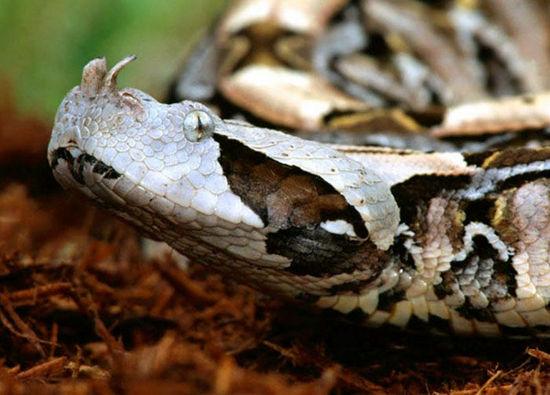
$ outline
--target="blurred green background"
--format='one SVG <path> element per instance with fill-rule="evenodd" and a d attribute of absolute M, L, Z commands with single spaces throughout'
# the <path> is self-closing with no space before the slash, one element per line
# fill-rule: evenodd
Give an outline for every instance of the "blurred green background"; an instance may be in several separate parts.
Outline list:
<path fill-rule="evenodd" d="M 121 73 L 119 85 L 133 86 L 146 91 L 159 99 L 163 98 L 169 83 L 184 60 L 186 53 L 224 7 L 226 0 L 44 0 L 0 0 L 0 40 L 1 44 L 0 67 L 0 88 L 4 97 L 9 93 L 13 96 L 17 109 L 24 114 L 31 114 L 47 121 L 52 120 L 57 107 L 66 92 L 79 83 L 82 68 L 91 58 L 105 55 L 110 66 L 128 54 L 136 54 L 139 59 Z"/>

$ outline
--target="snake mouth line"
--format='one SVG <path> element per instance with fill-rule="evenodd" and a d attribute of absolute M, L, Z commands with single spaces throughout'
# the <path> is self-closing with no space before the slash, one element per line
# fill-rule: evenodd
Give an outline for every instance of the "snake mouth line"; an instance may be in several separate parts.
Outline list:
<path fill-rule="evenodd" d="M 86 165 L 91 166 L 91 171 L 108 179 L 115 179 L 119 178 L 123 175 L 117 171 L 111 166 L 87 153 L 83 153 L 77 146 L 68 146 L 66 147 L 60 147 L 52 151 L 50 162 L 52 169 L 56 169 L 61 159 L 65 161 L 70 172 L 74 180 L 80 184 L 85 186 L 84 171 Z"/>

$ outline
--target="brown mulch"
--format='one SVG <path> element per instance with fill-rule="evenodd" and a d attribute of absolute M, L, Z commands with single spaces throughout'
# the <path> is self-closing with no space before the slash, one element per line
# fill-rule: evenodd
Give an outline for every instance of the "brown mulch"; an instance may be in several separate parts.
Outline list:
<path fill-rule="evenodd" d="M 0 393 L 111 394 L 118 393 L 267 394 L 446 393 L 459 394 L 550 393 L 550 358 L 548 345 L 537 341 L 520 342 L 507 340 L 465 339 L 413 335 L 386 329 L 376 331 L 341 322 L 329 314 L 317 314 L 267 298 L 243 286 L 223 281 L 219 276 L 196 264 L 183 272 L 169 254 L 145 259 L 141 239 L 132 229 L 80 199 L 63 193 L 52 180 L 45 159 L 45 148 L 50 126 L 19 116 L 4 102 L 0 109 L 0 301 Z"/>

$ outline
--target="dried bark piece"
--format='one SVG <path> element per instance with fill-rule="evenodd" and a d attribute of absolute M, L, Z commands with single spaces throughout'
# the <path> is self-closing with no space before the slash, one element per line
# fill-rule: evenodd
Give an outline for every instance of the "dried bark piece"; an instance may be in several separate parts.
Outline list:
<path fill-rule="evenodd" d="M 27 289 L 13 292 L 8 295 L 9 299 L 15 306 L 19 307 L 19 306 L 36 304 L 41 299 L 49 296 L 66 294 L 71 288 L 71 283 L 67 282 L 57 282 L 34 287 L 29 289 Z"/>
<path fill-rule="evenodd" d="M 27 370 L 21 372 L 16 375 L 17 380 L 22 380 L 38 378 L 42 379 L 55 374 L 63 370 L 67 361 L 67 358 L 63 356 L 48 361 L 35 366 Z"/>
<path fill-rule="evenodd" d="M 16 311 L 11 302 L 6 294 L 0 294 L 0 304 L 2 308 L 6 313 L 9 318 L 13 323 L 14 327 L 21 332 L 21 336 L 27 339 L 34 347 L 38 351 L 40 355 L 44 357 L 47 355 L 44 350 L 41 344 L 41 341 L 31 327 L 21 317 Z"/>

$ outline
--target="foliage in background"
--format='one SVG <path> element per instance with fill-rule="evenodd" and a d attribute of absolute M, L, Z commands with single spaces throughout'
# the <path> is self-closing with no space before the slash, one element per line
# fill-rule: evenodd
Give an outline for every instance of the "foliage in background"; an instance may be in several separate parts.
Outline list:
<path fill-rule="evenodd" d="M 182 62 L 190 46 L 209 25 L 214 17 L 223 8 L 224 0 L 182 0 L 176 1 L 158 0 L 50 0 L 46 1 L 30 0 L 0 0 L 0 38 L 2 53 L 0 57 L 0 81 L 4 90 L 7 83 L 15 97 L 17 107 L 24 112 L 52 119 L 57 106 L 65 93 L 79 82 L 83 65 L 92 58 L 105 55 L 110 65 L 129 54 L 136 54 L 139 60 L 125 70 L 120 79 L 121 85 L 131 85 L 144 90 L 159 98 L 163 96 L 170 80 Z"/>

